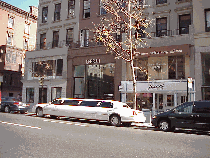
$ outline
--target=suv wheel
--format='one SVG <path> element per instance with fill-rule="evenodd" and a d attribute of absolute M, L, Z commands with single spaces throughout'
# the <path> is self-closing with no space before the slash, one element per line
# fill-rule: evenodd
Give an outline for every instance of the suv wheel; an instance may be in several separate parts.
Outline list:
<path fill-rule="evenodd" d="M 169 121 L 165 120 L 162 120 L 159 122 L 159 126 L 158 126 L 160 130 L 165 131 L 170 131 L 171 129 Z"/>
<path fill-rule="evenodd" d="M 6 113 L 10 113 L 10 107 L 9 106 L 5 106 L 4 110 Z"/>

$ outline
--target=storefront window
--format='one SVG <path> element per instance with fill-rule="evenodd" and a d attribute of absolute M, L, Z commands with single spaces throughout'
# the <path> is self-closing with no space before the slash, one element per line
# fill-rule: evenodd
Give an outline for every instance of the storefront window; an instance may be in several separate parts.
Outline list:
<path fill-rule="evenodd" d="M 114 78 L 115 64 L 111 63 L 103 65 L 94 64 L 96 65 L 87 65 L 86 68 L 86 81 L 87 95 L 86 93 L 87 98 L 107 99 L 113 99 L 114 97 Z"/>
<path fill-rule="evenodd" d="M 136 69 L 136 73 L 137 81 L 147 81 L 148 79 L 148 58 L 142 58 L 135 61 L 136 68 L 137 67 L 139 67 L 139 69 Z"/>
<path fill-rule="evenodd" d="M 34 103 L 34 88 L 26 88 L 26 102 L 29 103 Z"/>
<path fill-rule="evenodd" d="M 84 82 L 85 70 L 85 65 L 81 65 L 79 66 L 75 66 L 74 77 L 74 98 L 84 98 L 85 84 L 84 85 L 85 80 Z"/>
<path fill-rule="evenodd" d="M 202 53 L 202 80 L 203 80 L 202 82 L 203 86 L 210 86 L 210 55 L 208 54 Z"/>
<path fill-rule="evenodd" d="M 169 79 L 184 79 L 185 77 L 185 57 L 183 56 L 169 56 L 168 59 L 168 73 Z"/>
<path fill-rule="evenodd" d="M 53 100 L 57 98 L 61 98 L 62 87 L 52 87 L 51 92 L 51 100 Z"/>
<path fill-rule="evenodd" d="M 47 103 L 47 88 L 39 88 L 39 103 Z"/>
<path fill-rule="evenodd" d="M 167 106 L 174 106 L 174 95 L 167 95 Z"/>

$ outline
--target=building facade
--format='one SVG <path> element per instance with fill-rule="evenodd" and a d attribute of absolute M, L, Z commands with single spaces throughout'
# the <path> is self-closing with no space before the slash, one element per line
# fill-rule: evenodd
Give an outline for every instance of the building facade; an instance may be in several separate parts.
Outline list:
<path fill-rule="evenodd" d="M 23 81 L 23 89 L 22 93 L 23 97 L 23 101 L 31 104 L 31 106 L 38 103 L 47 102 L 51 101 L 56 98 L 62 97 L 66 97 L 67 95 L 66 91 L 68 78 L 67 77 L 68 74 L 67 69 L 67 61 L 68 51 L 69 47 L 72 47 L 73 42 L 78 41 L 79 24 L 79 2 L 72 0 L 40 0 L 39 2 L 38 23 L 36 43 L 36 51 L 31 51 L 26 53 L 26 71 Z"/>
<path fill-rule="evenodd" d="M 209 32 L 205 32 L 205 21 L 209 26 L 209 18 L 206 19 L 206 16 L 209 17 L 209 13 L 204 11 L 210 10 L 205 6 L 209 7 L 209 2 L 203 2 L 188 0 L 161 0 L 142 1 L 145 4 L 143 18 L 145 18 L 153 21 L 151 26 L 145 30 L 151 35 L 141 34 L 142 38 L 146 38 L 148 46 L 144 48 L 138 48 L 137 52 L 138 54 L 136 58 L 136 65 L 141 69 L 136 71 L 137 79 L 137 92 L 138 104 L 140 108 L 150 108 L 161 111 L 165 111 L 174 107 L 186 101 L 206 99 L 210 97 L 202 98 L 203 90 L 207 93 L 208 89 L 206 84 L 203 85 L 203 80 L 205 80 L 205 75 L 202 73 L 208 73 L 209 68 L 209 60 L 205 63 L 201 62 L 201 56 L 205 55 L 209 56 Z M 122 82 L 121 88 L 122 101 L 129 103 L 132 102 L 132 96 L 130 88 L 130 83 Z M 188 89 L 188 78 L 192 78 L 191 86 Z M 122 77 L 122 81 L 129 81 L 126 75 Z M 203 34 L 206 37 L 196 37 Z M 198 4 L 200 4 L 200 10 L 198 10 Z M 200 22 L 195 20 L 200 18 Z M 207 40 L 204 44 L 202 40 Z M 129 89 L 124 89 L 126 85 Z M 206 53 L 201 55 L 201 52 L 205 52 Z M 199 17 L 197 13 L 201 12 Z M 126 72 L 122 74 L 128 74 L 127 70 Z M 206 45 L 206 47 L 202 46 Z"/>
<path fill-rule="evenodd" d="M 195 58 L 195 70 L 196 90 L 196 100 L 210 100 L 210 1 L 202 0 L 204 1 L 194 0 L 193 1 L 193 17 L 194 31 L 195 29 L 194 35 L 195 55 L 194 60 Z"/>
<path fill-rule="evenodd" d="M 16 97 L 22 94 L 22 86 L 21 79 L 24 74 L 24 70 L 25 64 L 24 60 L 25 58 L 25 54 L 27 51 L 35 49 L 35 45 L 37 24 L 37 16 L 32 13 L 36 13 L 37 8 L 33 6 L 30 6 L 30 12 L 27 12 L 21 9 L 7 3 L 3 1 L 0 1 L 0 24 L 1 22 L 0 31 L 1 36 L 0 39 L 0 76 L 3 76 L 1 82 L 0 80 L 1 86 L 1 97 Z"/>
<path fill-rule="evenodd" d="M 94 25 L 100 22 L 100 17 L 106 15 L 105 11 L 102 7 L 101 1 L 97 0 L 80 0 L 79 26 L 79 31 L 78 38 L 79 40 L 75 46 L 69 49 L 68 56 L 68 72 L 67 79 L 68 77 L 67 86 L 67 97 L 82 98 L 105 99 L 111 99 L 120 100 L 120 92 L 118 91 L 118 87 L 121 81 L 121 74 L 122 60 L 114 60 L 115 56 L 110 54 L 106 54 L 106 48 L 100 43 L 95 42 L 93 33 Z"/>

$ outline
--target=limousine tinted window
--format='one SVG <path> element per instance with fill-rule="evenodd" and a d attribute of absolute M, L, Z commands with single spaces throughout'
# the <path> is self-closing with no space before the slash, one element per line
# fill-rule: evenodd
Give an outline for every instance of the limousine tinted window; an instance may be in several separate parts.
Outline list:
<path fill-rule="evenodd" d="M 79 101 L 75 100 L 65 100 L 63 104 L 64 105 L 78 105 L 79 103 Z"/>
<path fill-rule="evenodd" d="M 100 106 L 101 107 L 106 107 L 113 108 L 113 104 L 110 102 L 102 102 Z"/>
<path fill-rule="evenodd" d="M 62 100 L 54 100 L 53 99 L 52 104 L 55 104 L 60 105 Z"/>
<path fill-rule="evenodd" d="M 81 106 L 85 106 L 96 107 L 99 101 L 82 101 Z"/>

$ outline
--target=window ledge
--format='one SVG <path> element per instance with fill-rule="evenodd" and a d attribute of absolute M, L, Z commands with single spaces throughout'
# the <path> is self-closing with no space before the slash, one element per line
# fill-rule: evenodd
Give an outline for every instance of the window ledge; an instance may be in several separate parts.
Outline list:
<path fill-rule="evenodd" d="M 82 20 L 86 20 L 91 18 L 89 17 L 85 18 L 82 18 Z"/>
<path fill-rule="evenodd" d="M 64 20 L 69 20 L 74 19 L 77 17 L 74 15 L 72 16 L 66 16 L 68 17 Z"/>
<path fill-rule="evenodd" d="M 156 4 L 156 7 L 161 7 L 170 5 L 170 3 L 166 3 L 162 4 Z"/>
<path fill-rule="evenodd" d="M 41 26 L 48 25 L 47 21 L 46 23 L 44 23 L 38 24 Z"/>
<path fill-rule="evenodd" d="M 52 21 L 52 23 L 58 23 L 62 21 L 63 20 L 55 20 L 57 21 Z"/>
<path fill-rule="evenodd" d="M 179 4 L 189 2 L 191 2 L 191 0 L 184 0 L 182 1 L 176 1 L 175 4 Z"/>

